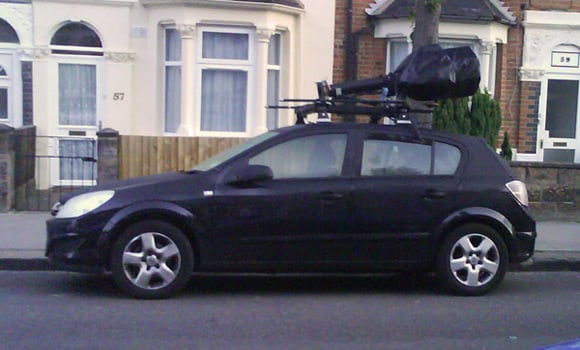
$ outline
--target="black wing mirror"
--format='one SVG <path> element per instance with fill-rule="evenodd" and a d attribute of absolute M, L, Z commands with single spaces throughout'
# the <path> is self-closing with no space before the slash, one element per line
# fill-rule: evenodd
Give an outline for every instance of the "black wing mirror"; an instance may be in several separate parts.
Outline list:
<path fill-rule="evenodd" d="M 273 178 L 273 172 L 271 168 L 267 166 L 263 165 L 247 165 L 240 169 L 235 173 L 235 178 L 230 181 L 229 184 L 234 185 L 250 185 L 258 182 L 270 180 Z"/>

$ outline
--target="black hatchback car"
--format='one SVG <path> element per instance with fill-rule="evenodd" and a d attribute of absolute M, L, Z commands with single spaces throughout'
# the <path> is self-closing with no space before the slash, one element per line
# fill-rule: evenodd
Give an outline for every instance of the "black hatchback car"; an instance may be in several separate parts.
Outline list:
<path fill-rule="evenodd" d="M 535 222 L 529 214 L 526 185 L 516 178 L 508 166 L 482 139 L 402 125 L 320 123 L 292 126 L 268 132 L 202 163 L 189 171 L 122 180 L 65 196 L 54 208 L 55 217 L 47 222 L 48 237 L 46 254 L 55 265 L 67 270 L 110 272 L 121 289 L 137 298 L 161 298 L 173 295 L 184 287 L 193 272 L 358 272 L 412 271 L 435 272 L 443 286 L 453 293 L 464 295 L 482 295 L 499 284 L 509 263 L 524 261 L 532 256 L 536 235 Z"/>

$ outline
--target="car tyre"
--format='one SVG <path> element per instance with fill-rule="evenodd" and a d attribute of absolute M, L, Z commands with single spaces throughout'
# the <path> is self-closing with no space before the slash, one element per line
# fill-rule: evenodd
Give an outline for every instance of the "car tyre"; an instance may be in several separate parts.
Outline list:
<path fill-rule="evenodd" d="M 113 279 L 122 290 L 135 298 L 146 299 L 159 299 L 171 297 L 182 290 L 189 280 L 193 269 L 194 259 L 193 252 L 189 241 L 179 228 L 173 225 L 165 222 L 154 220 L 150 220 L 137 223 L 131 226 L 120 235 L 113 245 L 111 252 L 110 262 Z"/>
<path fill-rule="evenodd" d="M 502 280 L 506 272 L 509 260 L 507 247 L 500 235 L 489 226 L 482 224 L 467 224 L 456 229 L 444 239 L 437 258 L 437 277 L 444 288 L 457 295 L 476 296 L 485 294 L 497 286 Z"/>

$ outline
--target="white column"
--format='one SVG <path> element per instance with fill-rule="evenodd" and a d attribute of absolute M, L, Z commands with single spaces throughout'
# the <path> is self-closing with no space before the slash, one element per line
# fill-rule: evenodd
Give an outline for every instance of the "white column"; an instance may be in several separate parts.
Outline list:
<path fill-rule="evenodd" d="M 266 107 L 267 103 L 267 77 L 268 53 L 270 38 L 275 32 L 274 30 L 265 28 L 259 28 L 257 31 L 257 36 L 258 42 L 256 56 L 256 90 L 255 106 L 256 106 L 254 126 L 253 130 L 251 130 L 251 134 L 256 135 L 263 133 L 267 131 L 267 111 Z"/>
<path fill-rule="evenodd" d="M 490 87 L 489 84 L 490 71 L 492 54 L 493 50 L 495 47 L 495 43 L 488 41 L 483 41 L 481 44 L 482 49 L 480 57 L 481 69 L 481 79 L 480 86 L 482 89 L 486 89 L 493 92 L 493 88 Z"/>
<path fill-rule="evenodd" d="M 181 35 L 181 92 L 181 121 L 177 131 L 177 134 L 181 136 L 194 136 L 194 122 L 193 118 L 194 114 L 194 83 L 193 79 L 194 59 L 194 47 L 195 25 L 182 24 L 177 26 L 177 28 Z"/>

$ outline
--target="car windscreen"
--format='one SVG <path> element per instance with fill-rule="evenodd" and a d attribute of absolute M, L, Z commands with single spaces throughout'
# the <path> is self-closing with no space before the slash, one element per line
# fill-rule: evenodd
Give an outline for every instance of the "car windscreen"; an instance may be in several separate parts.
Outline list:
<path fill-rule="evenodd" d="M 216 155 L 207 159 L 193 167 L 192 171 L 206 171 L 215 167 L 216 167 L 230 159 L 254 146 L 275 136 L 280 133 L 274 131 L 270 131 L 250 139 L 239 145 L 235 146 Z"/>

